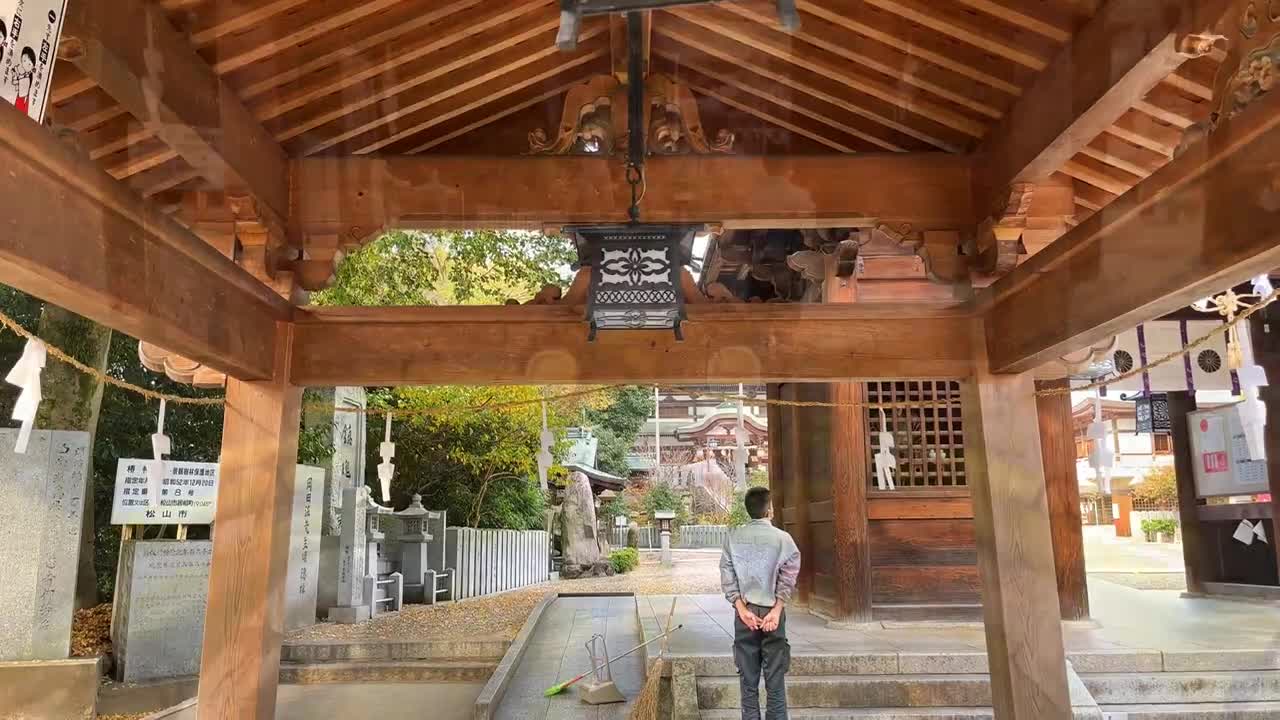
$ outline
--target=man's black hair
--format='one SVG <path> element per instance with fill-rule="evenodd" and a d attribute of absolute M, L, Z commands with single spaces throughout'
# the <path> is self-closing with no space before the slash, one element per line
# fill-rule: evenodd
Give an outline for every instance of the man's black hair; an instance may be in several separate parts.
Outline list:
<path fill-rule="evenodd" d="M 744 504 L 748 514 L 751 518 L 756 520 L 765 518 L 768 512 L 770 501 L 770 492 L 768 488 L 762 487 L 752 487 L 745 493 Z"/>

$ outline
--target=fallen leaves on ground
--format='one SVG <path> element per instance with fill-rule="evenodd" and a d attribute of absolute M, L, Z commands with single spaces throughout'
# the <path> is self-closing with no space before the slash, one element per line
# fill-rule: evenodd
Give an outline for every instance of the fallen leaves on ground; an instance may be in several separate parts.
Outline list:
<path fill-rule="evenodd" d="M 104 603 L 91 608 L 77 610 L 74 616 L 71 643 L 71 655 L 75 657 L 90 657 L 111 652 L 110 630 L 112 611 L 112 604 Z"/>

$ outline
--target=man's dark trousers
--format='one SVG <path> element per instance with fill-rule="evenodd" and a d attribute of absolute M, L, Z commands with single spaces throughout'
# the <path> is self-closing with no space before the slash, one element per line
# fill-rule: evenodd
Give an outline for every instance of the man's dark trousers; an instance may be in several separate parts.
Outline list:
<path fill-rule="evenodd" d="M 785 677 L 790 661 L 790 647 L 786 635 L 786 615 L 784 609 L 778 627 L 773 633 L 749 629 L 735 613 L 734 657 L 740 675 L 742 720 L 760 720 L 759 693 L 760 678 L 763 673 L 767 693 L 766 720 L 787 720 L 788 715 L 785 692 Z M 770 612 L 771 608 L 748 604 L 748 609 L 762 619 Z"/>

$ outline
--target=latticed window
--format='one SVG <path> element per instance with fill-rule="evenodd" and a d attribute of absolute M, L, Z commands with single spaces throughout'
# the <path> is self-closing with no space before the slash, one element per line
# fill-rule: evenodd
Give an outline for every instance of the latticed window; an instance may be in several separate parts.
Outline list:
<path fill-rule="evenodd" d="M 885 409 L 882 416 L 880 408 L 868 407 L 865 416 L 868 433 L 868 477 L 873 490 L 875 486 L 874 456 L 880 449 L 880 431 L 887 430 L 893 434 L 898 470 L 895 483 L 900 488 L 951 487 L 966 485 L 964 446 L 960 401 L 960 386 L 957 381 L 935 380 L 912 380 L 908 381 L 883 381 L 867 383 L 867 403 L 906 403 L 908 405 Z"/>

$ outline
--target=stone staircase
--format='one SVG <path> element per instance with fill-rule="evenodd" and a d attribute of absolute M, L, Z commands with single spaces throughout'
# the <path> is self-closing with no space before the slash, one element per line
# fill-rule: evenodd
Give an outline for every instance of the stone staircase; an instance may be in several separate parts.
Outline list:
<path fill-rule="evenodd" d="M 407 683 L 485 682 L 499 663 L 509 643 L 505 641 L 478 640 L 474 641 L 412 641 L 408 642 L 366 641 L 345 642 L 338 641 L 290 642 L 282 646 L 281 683 L 298 684 L 370 682 Z"/>
<path fill-rule="evenodd" d="M 794 655 L 787 683 L 790 715 L 807 720 L 985 720 L 993 717 L 985 654 L 886 653 L 843 656 Z M 1239 660 L 1206 653 L 1190 664 L 1208 667 L 1205 671 L 1186 667 L 1186 658 L 1167 660 L 1160 652 L 1086 654 L 1076 658 L 1068 670 L 1074 718 L 1082 720 L 1280 720 L 1280 669 L 1231 669 Z M 673 720 L 736 720 L 740 715 L 740 687 L 731 658 L 674 658 L 672 686 Z M 1271 659 L 1259 664 L 1276 665 Z"/>

